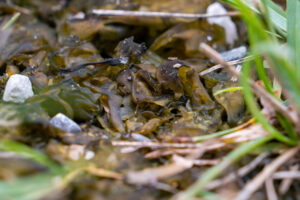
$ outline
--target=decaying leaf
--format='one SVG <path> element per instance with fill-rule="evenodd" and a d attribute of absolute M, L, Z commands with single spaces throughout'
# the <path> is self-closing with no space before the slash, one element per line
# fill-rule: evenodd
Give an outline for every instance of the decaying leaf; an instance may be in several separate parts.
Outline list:
<path fill-rule="evenodd" d="M 237 86 L 223 70 L 217 70 L 200 77 L 198 73 L 214 64 L 201 53 L 198 44 L 205 42 L 220 51 L 227 50 L 223 28 L 207 23 L 206 19 L 195 19 L 125 16 L 97 16 L 92 13 L 94 9 L 126 10 L 131 11 L 154 11 L 204 14 L 212 0 L 122 0 L 118 1 L 104 0 L 41 1 L 35 0 L 25 1 L 14 0 L 0 2 L 0 24 L 1 28 L 17 11 L 21 17 L 5 30 L 0 30 L 0 90 L 1 98 L 8 79 L 12 74 L 21 74 L 29 77 L 35 94 L 23 103 L 0 102 L 0 139 L 6 138 L 24 143 L 46 154 L 61 165 L 64 170 L 72 172 L 66 176 L 44 179 L 67 178 L 58 182 L 64 183 L 59 192 L 49 198 L 66 199 L 159 199 L 169 199 L 171 194 L 192 184 L 206 166 L 217 164 L 224 153 L 236 144 L 268 135 L 255 125 L 223 137 L 197 143 L 190 139 L 196 136 L 205 136 L 243 122 L 248 117 L 245 115 L 244 100 L 238 91 L 213 95 L 217 91 L 228 87 Z M 50 119 L 58 113 L 63 113 L 80 125 L 81 132 L 76 134 L 63 131 L 51 125 Z M 43 173 L 47 170 L 18 160 L 24 171 L 17 167 L 8 170 L 11 176 L 0 173 L 0 178 L 23 178 L 24 174 Z M 176 142 L 171 139 L 184 136 L 191 140 Z M 40 192 L 40 186 L 32 189 L 33 195 Z M 0 152 L 0 163 L 4 160 L 1 156 L 6 155 Z M 66 185 L 70 179 L 72 184 Z M 9 165 L 3 164 L 2 169 Z"/>

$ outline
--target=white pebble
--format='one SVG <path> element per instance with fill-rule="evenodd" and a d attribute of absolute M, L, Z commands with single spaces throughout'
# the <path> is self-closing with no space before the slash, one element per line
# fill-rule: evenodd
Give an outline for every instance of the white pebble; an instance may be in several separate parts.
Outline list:
<path fill-rule="evenodd" d="M 78 124 L 63 114 L 61 113 L 59 113 L 53 117 L 50 121 L 51 124 L 57 128 L 58 128 L 66 132 L 74 133 L 78 133 L 81 132 L 81 129 Z"/>
<path fill-rule="evenodd" d="M 136 133 L 132 133 L 131 136 L 135 141 L 146 142 L 150 142 L 152 141 L 148 138 L 140 134 Z"/>
<path fill-rule="evenodd" d="M 89 160 L 93 158 L 95 155 L 96 154 L 92 151 L 86 151 L 85 154 L 84 158 L 86 159 L 84 160 Z"/>
<path fill-rule="evenodd" d="M 32 88 L 32 85 L 28 77 L 23 75 L 17 74 L 13 74 L 9 79 L 5 87 L 3 98 L 4 101 L 9 101 L 17 103 L 22 103 L 28 98 L 34 95 Z"/>
<path fill-rule="evenodd" d="M 233 45 L 235 40 L 239 39 L 238 38 L 237 29 L 235 25 L 229 16 L 226 16 L 222 17 L 212 17 L 207 19 L 209 24 L 216 24 L 224 28 L 226 35 L 226 42 L 231 45 Z M 219 14 L 225 14 L 227 13 L 226 9 L 219 3 L 218 2 L 211 4 L 207 9 L 207 14 L 212 14 L 210 15 Z"/>
<path fill-rule="evenodd" d="M 247 48 L 245 46 L 241 46 L 236 48 L 235 48 L 228 51 L 222 52 L 221 54 L 222 58 L 226 61 L 230 61 L 240 59 L 244 57 L 247 53 Z"/>
<path fill-rule="evenodd" d="M 80 145 L 72 144 L 74 145 L 70 145 L 68 149 L 69 150 L 67 155 L 69 159 L 76 161 L 80 159 L 84 154 L 84 146 Z"/>

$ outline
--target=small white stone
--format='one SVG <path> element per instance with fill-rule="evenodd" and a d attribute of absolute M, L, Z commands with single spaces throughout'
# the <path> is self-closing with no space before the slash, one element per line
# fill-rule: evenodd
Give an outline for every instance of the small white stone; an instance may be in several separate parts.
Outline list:
<path fill-rule="evenodd" d="M 51 124 L 57 128 L 58 128 L 66 132 L 74 133 L 78 133 L 81 132 L 81 129 L 78 124 L 63 114 L 61 113 L 59 113 L 53 117 L 50 121 Z"/>
<path fill-rule="evenodd" d="M 28 77 L 23 75 L 17 74 L 15 74 L 10 77 L 5 87 L 3 98 L 4 101 L 9 101 L 17 103 L 22 103 L 28 98 L 34 95 L 32 88 L 32 85 Z"/>
<path fill-rule="evenodd" d="M 224 60 L 227 61 L 237 60 L 243 58 L 247 53 L 247 48 L 245 46 L 242 46 L 235 48 L 228 51 L 222 52 L 221 55 Z"/>
<path fill-rule="evenodd" d="M 96 154 L 92 151 L 86 151 L 85 154 L 84 158 L 86 159 L 84 160 L 89 160 L 93 158 L 95 155 Z"/>
<path fill-rule="evenodd" d="M 72 144 L 74 145 L 70 145 L 68 149 L 68 155 L 67 155 L 69 159 L 76 161 L 80 159 L 84 154 L 84 146 L 80 145 Z"/>
<path fill-rule="evenodd" d="M 226 42 L 231 45 L 233 45 L 235 40 L 239 39 L 238 38 L 237 29 L 235 25 L 229 16 L 225 16 L 223 17 L 212 17 L 207 19 L 208 23 L 212 24 L 216 24 L 224 28 L 226 35 Z M 226 9 L 219 3 L 218 2 L 211 4 L 207 9 L 207 14 L 213 15 L 218 14 L 225 14 L 227 13 Z"/>
<path fill-rule="evenodd" d="M 148 138 L 140 134 L 136 133 L 132 133 L 131 136 L 135 141 L 146 142 L 150 142 L 152 141 Z"/>

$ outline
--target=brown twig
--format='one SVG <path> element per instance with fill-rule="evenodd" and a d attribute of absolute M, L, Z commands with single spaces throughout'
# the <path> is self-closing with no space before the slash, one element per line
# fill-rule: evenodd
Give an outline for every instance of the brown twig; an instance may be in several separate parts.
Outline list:
<path fill-rule="evenodd" d="M 273 173 L 283 164 L 289 160 L 298 152 L 299 148 L 299 146 L 290 149 L 286 151 L 269 164 L 266 166 L 264 168 L 256 177 L 246 184 L 246 185 L 241 192 L 237 195 L 236 200 L 245 200 L 249 199 L 254 192 L 258 190 L 267 179 L 272 176 Z"/>
<path fill-rule="evenodd" d="M 297 116 L 291 114 L 288 108 L 278 101 L 269 93 L 262 87 L 256 84 L 253 80 L 249 80 L 249 84 L 250 84 L 253 90 L 253 92 L 259 96 L 263 97 L 265 99 L 275 108 L 282 114 L 292 121 L 295 125 L 296 124 L 300 121 L 299 120 Z M 226 70 L 230 73 L 235 77 L 240 77 L 240 74 L 235 70 L 234 66 L 233 66 L 224 60 L 219 53 L 205 43 L 201 43 L 200 45 L 200 49 L 209 57 L 214 60 L 218 63 L 223 66 L 225 70 Z"/>
<path fill-rule="evenodd" d="M 94 9 L 90 12 L 93 14 L 101 16 L 126 16 L 143 17 L 143 18 L 147 17 L 151 17 L 170 18 L 185 18 L 190 19 L 209 18 L 217 17 L 234 16 L 238 16 L 239 12 L 234 11 L 232 12 L 228 12 L 224 14 L 203 14 L 183 13 L 175 13 L 161 12 L 141 11 L 136 11 L 118 10 L 98 9 Z"/>

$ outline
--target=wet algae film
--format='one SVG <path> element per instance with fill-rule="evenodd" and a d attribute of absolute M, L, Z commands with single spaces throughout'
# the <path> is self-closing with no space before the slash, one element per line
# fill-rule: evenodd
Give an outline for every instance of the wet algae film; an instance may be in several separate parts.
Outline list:
<path fill-rule="evenodd" d="M 27 98 L 23 103 L 0 100 L 0 126 L 1 142 L 0 171 L 0 192 L 16 199 L 143 199 L 170 199 L 175 193 L 188 187 L 207 167 L 215 164 L 232 146 L 211 148 L 201 157 L 208 162 L 179 170 L 172 161 L 201 150 L 200 146 L 195 143 L 183 147 L 176 139 L 207 135 L 239 125 L 250 119 L 250 115 L 246 109 L 241 91 L 234 91 L 213 95 L 218 91 L 226 88 L 239 86 L 238 82 L 221 69 L 200 76 L 199 73 L 216 64 L 205 56 L 199 49 L 199 44 L 205 42 L 220 52 L 245 44 L 243 40 L 236 40 L 234 44 L 227 44 L 224 27 L 209 23 L 206 19 L 197 19 L 121 16 L 98 16 L 91 13 L 92 9 L 109 9 L 189 13 L 205 13 L 208 6 L 213 2 L 209 0 L 129 0 L 125 1 L 69 0 L 15 0 L 13 1 L 0 1 L 0 22 L 2 27 L 18 12 L 21 16 L 10 26 L 0 31 L 0 97 L 4 95 L 5 86 L 12 75 L 19 74 L 29 77 L 34 95 Z M 59 112 L 75 122 L 77 132 L 57 127 L 51 121 Z M 238 34 L 243 34 L 244 28 L 241 22 L 233 18 L 238 28 Z M 18 193 L 27 195 L 18 197 Z"/>

